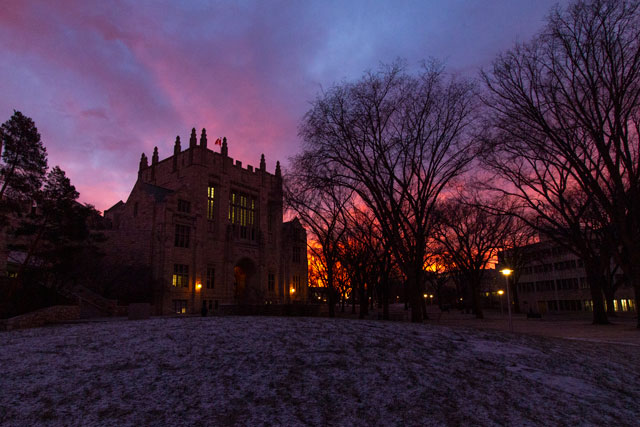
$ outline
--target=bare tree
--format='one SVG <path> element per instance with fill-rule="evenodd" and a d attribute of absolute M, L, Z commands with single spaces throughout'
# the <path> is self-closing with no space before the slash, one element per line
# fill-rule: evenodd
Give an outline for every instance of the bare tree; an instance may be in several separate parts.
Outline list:
<path fill-rule="evenodd" d="M 499 148 L 506 156 L 499 168 L 517 188 L 514 192 L 538 213 L 552 211 L 565 221 L 575 250 L 587 257 L 595 251 L 586 252 L 585 247 L 594 244 L 580 238 L 584 211 L 594 205 L 605 212 L 611 221 L 610 247 L 616 248 L 615 258 L 635 288 L 637 302 L 640 293 L 640 1 L 593 0 L 573 2 L 567 9 L 556 8 L 551 12 L 545 30 L 530 43 L 518 46 L 497 58 L 491 72 L 483 75 L 489 94 L 486 100 L 498 135 Z M 601 289 L 593 289 L 595 323 L 606 323 L 606 315 L 599 306 Z M 524 196 L 523 192 L 533 191 L 538 196 Z M 572 199 L 577 199 L 581 203 L 574 205 Z M 519 160 L 511 156 L 526 156 Z M 554 227 L 552 234 L 561 230 Z M 549 219 L 542 214 L 544 223 Z M 593 270 L 592 276 L 601 274 Z M 587 258 L 584 265 L 589 270 Z M 539 203 L 546 206 L 539 210 Z"/>
<path fill-rule="evenodd" d="M 344 241 L 342 247 L 341 261 L 349 273 L 352 285 L 358 289 L 358 295 L 360 306 L 360 318 L 368 313 L 367 302 L 373 303 L 374 299 L 378 299 L 379 305 L 383 310 L 383 319 L 389 320 L 389 278 L 393 264 L 391 254 L 388 249 L 388 245 L 383 238 L 376 220 L 366 208 L 359 208 L 355 202 L 347 212 L 346 216 L 348 221 L 347 231 L 344 235 Z"/>
<path fill-rule="evenodd" d="M 463 195 L 455 199 L 450 199 L 440 205 L 440 220 L 436 225 L 436 237 L 444 248 L 442 255 L 448 265 L 453 266 L 470 288 L 471 298 L 474 313 L 478 319 L 483 318 L 481 299 L 481 285 L 488 269 L 509 232 L 511 232 L 513 220 L 511 216 L 503 214 L 493 214 L 484 209 L 481 203 L 468 199 Z"/>
<path fill-rule="evenodd" d="M 411 321 L 416 322 L 422 321 L 421 287 L 424 280 L 424 266 L 427 256 L 426 244 L 432 233 L 433 214 L 436 201 L 452 178 L 462 173 L 473 155 L 466 133 L 472 119 L 473 103 L 473 87 L 469 82 L 446 78 L 440 66 L 431 65 L 415 76 L 407 74 L 400 65 L 396 64 L 376 72 L 370 72 L 357 82 L 334 86 L 314 101 L 300 128 L 300 133 L 305 142 L 305 151 L 316 159 L 315 167 L 332 171 L 333 179 L 341 185 L 354 190 L 376 219 L 395 259 L 405 276 L 412 309 Z"/>
<path fill-rule="evenodd" d="M 284 195 L 287 207 L 295 211 L 304 227 L 312 233 L 308 245 L 314 257 L 324 265 L 322 271 L 327 275 L 323 279 L 327 286 L 328 292 L 327 298 L 330 318 L 335 316 L 336 292 L 335 275 L 336 265 L 339 261 L 341 239 L 345 231 L 345 208 L 349 202 L 352 191 L 333 184 L 324 170 L 315 168 L 312 157 L 301 155 L 293 158 L 291 170 L 285 177 Z"/>

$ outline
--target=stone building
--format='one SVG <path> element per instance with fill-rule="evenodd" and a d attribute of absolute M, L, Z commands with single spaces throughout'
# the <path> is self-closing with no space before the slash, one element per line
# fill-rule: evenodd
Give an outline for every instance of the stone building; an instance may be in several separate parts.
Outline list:
<path fill-rule="evenodd" d="M 306 232 L 297 219 L 283 224 L 283 198 L 281 170 L 278 162 L 274 174 L 267 172 L 263 154 L 258 167 L 246 166 L 228 156 L 227 139 L 217 140 L 214 145 L 221 145 L 219 154 L 208 148 L 207 135 L 203 128 L 199 141 L 193 128 L 187 149 L 182 150 L 180 138 L 176 138 L 172 156 L 161 161 L 156 146 L 149 165 L 146 155 L 142 153 L 137 180 L 126 202 L 118 202 L 104 213 L 111 225 L 107 247 L 108 257 L 121 265 L 146 266 L 151 270 L 153 301 L 156 314 L 185 313 L 199 313 L 203 305 L 215 311 L 220 305 L 285 303 L 305 300 L 307 292 Z"/>

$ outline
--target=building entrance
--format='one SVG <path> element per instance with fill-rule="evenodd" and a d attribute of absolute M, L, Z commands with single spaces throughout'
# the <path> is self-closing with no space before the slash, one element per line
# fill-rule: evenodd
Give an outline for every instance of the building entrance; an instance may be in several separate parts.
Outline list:
<path fill-rule="evenodd" d="M 238 262 L 234 268 L 235 290 L 235 298 L 237 303 L 242 304 L 254 304 L 259 302 L 260 293 L 259 290 L 255 264 L 253 261 L 248 258 L 243 258 Z"/>

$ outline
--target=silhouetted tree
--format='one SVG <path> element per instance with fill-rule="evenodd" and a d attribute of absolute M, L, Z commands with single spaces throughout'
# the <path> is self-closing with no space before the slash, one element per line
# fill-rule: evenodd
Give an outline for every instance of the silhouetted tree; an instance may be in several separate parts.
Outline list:
<path fill-rule="evenodd" d="M 37 210 L 31 213 L 21 221 L 19 226 L 16 230 L 16 243 L 13 247 L 26 251 L 25 258 L 18 272 L 19 279 L 35 256 L 38 260 L 38 264 L 57 281 L 64 283 L 75 276 L 71 273 L 81 266 L 85 266 L 89 259 L 85 259 L 84 263 L 78 263 L 80 259 L 88 256 L 90 251 L 96 248 L 89 243 L 93 237 L 87 224 L 91 215 L 97 216 L 98 212 L 91 205 L 83 205 L 77 202 L 79 194 L 66 175 L 57 165 L 48 173 Z M 92 254 L 97 255 L 97 250 Z"/>
<path fill-rule="evenodd" d="M 491 72 L 483 75 L 489 94 L 486 99 L 496 132 L 493 137 L 501 157 L 499 170 L 517 189 L 518 197 L 539 214 L 546 209 L 542 222 L 546 222 L 553 211 L 570 230 L 574 250 L 587 257 L 595 251 L 587 252 L 584 246 L 593 245 L 580 237 L 584 209 L 594 204 L 608 214 L 613 232 L 608 235 L 617 261 L 635 288 L 637 302 L 640 295 L 640 113 L 640 3 L 636 1 L 593 0 L 573 2 L 566 10 L 558 7 L 551 12 L 545 30 L 530 43 L 519 45 L 497 58 Z M 606 314 L 602 308 L 599 284 L 591 281 L 595 323 L 607 323 Z M 589 258 L 584 260 L 587 274 L 596 277 L 600 272 L 590 270 Z M 576 193 L 577 205 L 567 195 L 571 192 Z M 544 209 L 537 209 L 539 203 L 545 205 Z M 532 196 L 525 196 L 523 192 L 531 192 Z M 554 225 L 552 233 L 559 231 Z"/>
<path fill-rule="evenodd" d="M 284 195 L 286 206 L 297 214 L 302 224 L 311 234 L 308 244 L 309 249 L 319 262 L 323 263 L 323 271 L 326 275 L 323 280 L 327 286 L 328 293 L 327 297 L 330 317 L 334 317 L 335 313 L 336 295 L 335 273 L 336 265 L 339 261 L 340 249 L 339 245 L 345 230 L 345 222 L 344 211 L 349 201 L 352 192 L 342 187 L 334 185 L 330 180 L 326 170 L 317 168 L 310 156 L 300 155 L 291 159 L 291 169 L 285 178 Z"/>
<path fill-rule="evenodd" d="M 462 277 L 470 288 L 471 300 L 474 313 L 477 318 L 483 318 L 481 299 L 481 286 L 487 270 L 512 227 L 513 220 L 510 216 L 502 214 L 493 214 L 484 209 L 478 201 L 460 196 L 454 199 L 449 199 L 441 204 L 439 210 L 439 220 L 436 224 L 436 237 L 443 246 L 442 257 L 448 260 L 447 264 L 453 266 L 458 274 Z"/>
<path fill-rule="evenodd" d="M 408 75 L 401 65 L 395 64 L 380 71 L 367 73 L 359 81 L 334 86 L 314 101 L 300 128 L 306 155 L 314 158 L 313 167 L 333 171 L 332 180 L 342 186 L 354 190 L 376 219 L 394 257 L 405 276 L 412 308 L 412 322 L 422 321 L 422 289 L 427 243 L 432 233 L 433 214 L 436 200 L 452 178 L 463 172 L 473 155 L 466 132 L 472 119 L 473 105 L 473 87 L 469 82 L 446 78 L 441 67 L 432 64 L 417 75 Z"/>
<path fill-rule="evenodd" d="M 0 149 L 2 162 L 0 164 L 0 201 L 5 207 L 10 202 L 31 203 L 40 189 L 47 170 L 47 161 L 46 150 L 41 141 L 40 135 L 33 121 L 18 111 L 14 111 L 13 116 L 0 127 Z"/>

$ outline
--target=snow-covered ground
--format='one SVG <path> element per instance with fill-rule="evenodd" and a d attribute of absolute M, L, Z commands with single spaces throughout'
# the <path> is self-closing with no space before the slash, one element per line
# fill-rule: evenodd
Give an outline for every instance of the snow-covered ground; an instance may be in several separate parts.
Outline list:
<path fill-rule="evenodd" d="M 392 322 L 316 318 L 212 317 L 208 318 L 162 318 L 139 321 L 116 321 L 66 325 L 0 333 L 0 424 L 5 425 L 253 425 L 638 425 L 640 414 L 640 355 L 637 347 L 508 334 L 503 332 Z"/>

